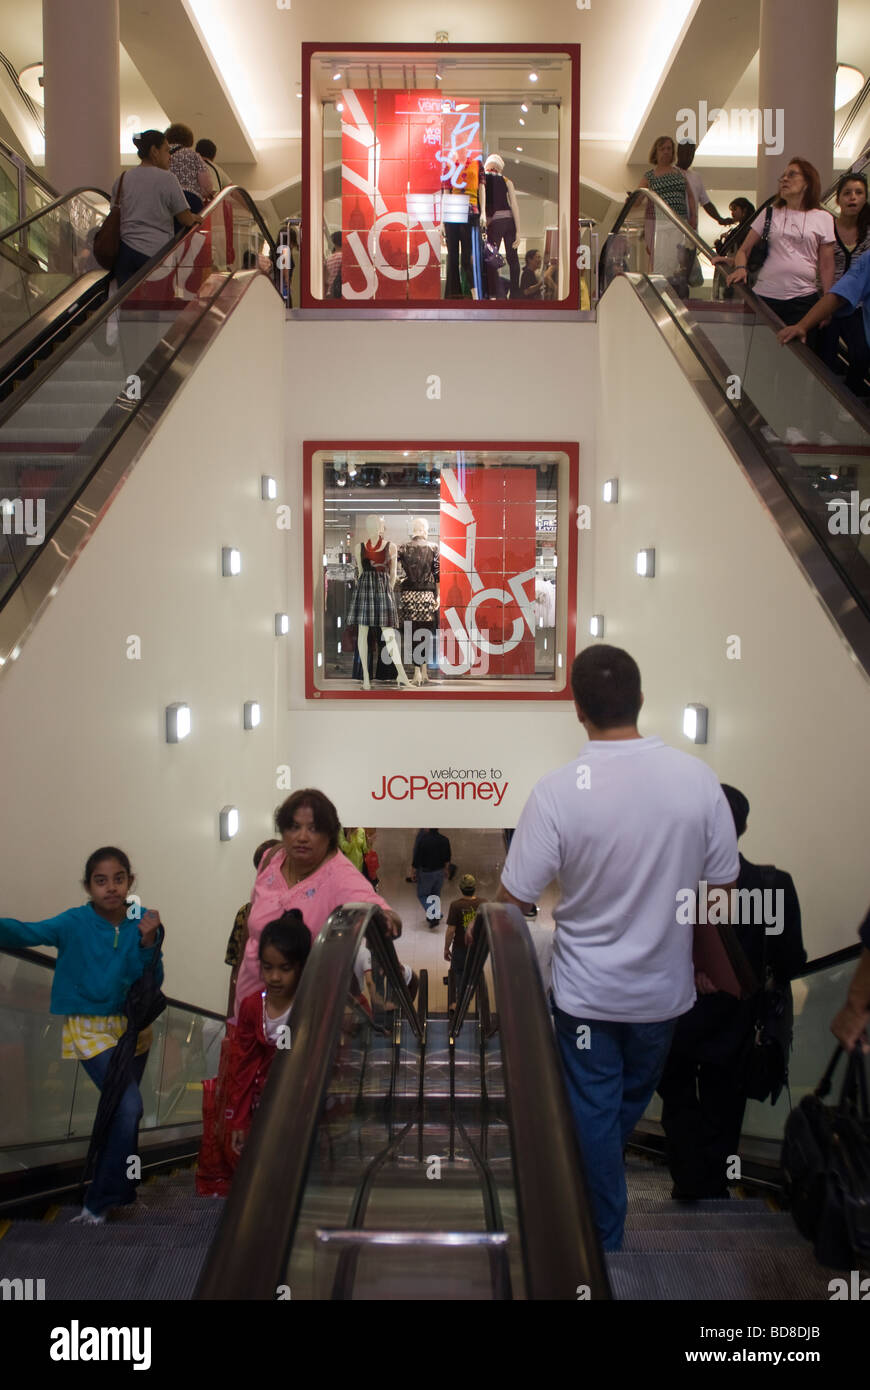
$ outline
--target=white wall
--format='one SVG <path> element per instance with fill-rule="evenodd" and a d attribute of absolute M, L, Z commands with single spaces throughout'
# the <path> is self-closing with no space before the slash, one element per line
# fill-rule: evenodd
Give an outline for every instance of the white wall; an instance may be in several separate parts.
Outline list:
<path fill-rule="evenodd" d="M 806 945 L 812 957 L 852 944 L 870 893 L 867 854 L 870 685 L 851 657 L 725 443 L 711 427 L 706 412 L 627 282 L 618 279 L 603 298 L 599 318 L 600 410 L 593 497 L 607 477 L 619 477 L 619 504 L 595 503 L 591 545 L 594 555 L 589 582 L 580 586 L 580 632 L 587 632 L 591 613 L 606 614 L 605 641 L 629 649 L 641 665 L 646 701 L 640 727 L 682 747 L 681 713 L 687 701 L 710 707 L 710 742 L 696 750 L 722 778 L 743 790 L 751 804 L 750 826 L 740 848 L 753 862 L 774 862 L 792 872 L 803 908 Z M 656 578 L 644 581 L 633 573 L 636 550 L 656 547 Z M 726 638 L 741 637 L 741 660 L 726 659 Z"/>
<path fill-rule="evenodd" d="M 593 452 L 596 379 L 595 328 L 593 324 L 359 321 L 345 319 L 332 323 L 306 321 L 288 324 L 285 351 L 292 388 L 287 397 L 286 437 L 288 490 L 301 517 L 303 440 L 375 439 L 401 442 L 435 440 L 579 442 L 581 489 Z M 389 701 L 305 701 L 300 624 L 303 577 L 302 533 L 294 529 L 291 544 L 291 603 L 297 632 L 290 675 L 291 711 L 288 745 L 293 787 L 317 784 L 335 801 L 344 823 L 389 826 L 416 823 L 505 827 L 514 825 L 530 788 L 543 771 L 572 757 L 582 738 L 570 702 L 441 702 L 414 692 Z M 509 786 L 499 806 L 479 801 L 374 801 L 384 774 L 422 775 L 451 765 L 455 770 L 498 767 Z M 427 400 L 426 381 L 429 373 L 441 375 L 442 400 Z"/>
<path fill-rule="evenodd" d="M 80 882 L 86 856 L 102 844 L 119 844 L 132 858 L 144 904 L 161 909 L 166 925 L 167 993 L 203 1006 L 224 1007 L 228 974 L 222 958 L 235 911 L 250 896 L 252 850 L 270 831 L 279 745 L 278 722 L 286 719 L 282 644 L 274 635 L 274 612 L 286 609 L 285 533 L 277 530 L 274 505 L 260 501 L 260 475 L 283 476 L 280 408 L 283 309 L 266 280 L 256 280 L 169 408 L 136 466 L 15 663 L 0 678 L 0 723 L 5 731 L 0 806 L 0 912 L 35 920 L 86 900 Z M 164 739 L 164 708 L 176 700 L 193 706 L 193 734 L 184 744 L 169 746 Z M 227 803 L 241 808 L 241 834 L 228 845 L 218 840 L 218 812 Z M 244 573 L 234 580 L 220 578 L 220 548 L 237 544 L 243 553 Z M 244 700 L 260 699 L 264 724 L 254 733 L 241 730 Z M 127 660 L 127 637 L 141 636 L 142 660 Z"/>

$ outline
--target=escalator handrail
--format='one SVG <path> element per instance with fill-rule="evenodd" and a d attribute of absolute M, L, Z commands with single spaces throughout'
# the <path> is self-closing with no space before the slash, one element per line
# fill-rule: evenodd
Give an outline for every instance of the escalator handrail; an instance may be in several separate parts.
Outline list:
<path fill-rule="evenodd" d="M 311 1157 L 334 1066 L 355 958 L 363 936 L 388 935 L 382 911 L 377 903 L 348 904 L 332 913 L 311 948 L 291 1015 L 292 1047 L 275 1057 L 261 1103 L 243 1151 L 218 1231 L 209 1251 L 194 1298 L 198 1300 L 233 1299 L 273 1299 L 284 1280 L 307 1180 Z"/>
<path fill-rule="evenodd" d="M 29 948 L 14 948 L 0 947 L 0 956 L 7 956 L 14 957 L 53 971 L 56 966 L 56 959 L 42 955 L 39 951 Z M 202 1017 L 218 1021 L 222 1024 L 226 1022 L 226 1016 L 222 1013 L 170 997 L 165 995 L 167 1006 L 180 1009 Z"/>
<path fill-rule="evenodd" d="M 456 1036 L 488 955 L 492 962 L 510 1128 L 513 1176 L 517 1200 L 527 1299 L 576 1299 L 580 1285 L 586 1285 L 592 1299 L 610 1299 L 611 1293 L 604 1258 L 586 1186 L 584 1172 L 533 943 L 526 922 L 515 904 L 485 903 L 480 906 L 472 928 L 472 945 L 452 1035 Z"/>
<path fill-rule="evenodd" d="M 66 203 L 85 194 L 94 194 L 111 204 L 111 195 L 98 188 L 87 186 L 83 186 L 74 189 L 55 199 L 16 223 L 0 230 L 0 242 L 19 232 Z"/>
<path fill-rule="evenodd" d="M 176 250 L 180 244 L 197 233 L 200 223 L 192 227 L 181 229 L 172 239 L 106 300 L 104 304 L 60 346 L 51 355 L 40 367 L 22 382 L 12 396 L 0 406 L 0 429 L 4 426 L 22 404 L 41 387 L 64 361 L 78 350 L 81 345 L 104 325 L 107 320 L 155 269 Z M 210 214 L 215 207 L 231 194 L 239 195 L 253 216 L 269 246 L 274 268 L 277 249 L 257 207 L 246 190 L 230 184 L 210 201 L 206 210 Z"/>
<path fill-rule="evenodd" d="M 865 431 L 870 431 L 870 412 L 822 362 L 815 352 L 805 344 L 796 339 L 785 345 L 784 350 L 792 352 L 802 364 L 855 420 Z M 605 261 L 609 239 L 620 231 L 629 212 L 642 198 L 652 202 L 712 264 L 718 254 L 657 194 L 650 189 L 637 188 L 628 198 L 611 231 L 605 239 L 599 260 L 599 285 L 604 284 Z M 753 314 L 775 333 L 779 333 L 784 326 L 774 312 L 744 284 L 735 284 L 733 288 Z"/>

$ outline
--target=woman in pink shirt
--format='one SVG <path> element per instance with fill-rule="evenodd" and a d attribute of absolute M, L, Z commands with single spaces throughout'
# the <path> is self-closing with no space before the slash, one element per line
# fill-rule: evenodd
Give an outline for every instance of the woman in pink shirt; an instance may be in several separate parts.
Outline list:
<path fill-rule="evenodd" d="M 260 988 L 259 941 L 264 926 L 292 908 L 299 909 L 312 936 L 316 938 L 332 911 L 349 902 L 374 902 L 383 908 L 393 936 L 401 934 L 401 919 L 337 847 L 341 826 L 335 806 L 322 792 L 308 788 L 292 794 L 276 811 L 275 826 L 283 845 L 263 857 L 253 888 L 248 923 L 248 937 L 237 980 L 235 999 L 236 1011 L 247 995 Z"/>

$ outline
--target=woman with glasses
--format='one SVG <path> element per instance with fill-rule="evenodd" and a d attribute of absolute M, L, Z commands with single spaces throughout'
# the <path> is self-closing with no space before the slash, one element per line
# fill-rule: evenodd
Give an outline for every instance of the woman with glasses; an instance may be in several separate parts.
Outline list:
<path fill-rule="evenodd" d="M 767 240 L 767 252 L 753 290 L 786 325 L 796 324 L 818 301 L 820 291 L 827 294 L 833 284 L 835 235 L 832 215 L 820 207 L 820 176 L 815 167 L 804 159 L 796 158 L 790 161 L 779 181 L 779 195 L 773 205 Z M 747 282 L 747 259 L 764 236 L 767 213 L 764 209 L 755 219 L 735 258 L 735 268 L 728 278 L 728 284 Z"/>

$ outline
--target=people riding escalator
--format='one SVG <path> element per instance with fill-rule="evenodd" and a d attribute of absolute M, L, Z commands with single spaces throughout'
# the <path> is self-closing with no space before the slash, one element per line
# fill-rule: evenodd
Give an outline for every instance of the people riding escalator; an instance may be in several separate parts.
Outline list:
<path fill-rule="evenodd" d="M 120 247 L 113 269 L 113 281 L 118 289 L 155 255 L 169 245 L 175 233 L 175 221 L 187 228 L 197 225 L 202 218 L 192 211 L 178 180 L 170 170 L 170 146 L 164 134 L 156 130 L 148 130 L 133 138 L 140 160 L 139 166 L 123 171 L 112 187 L 112 203 L 120 208 Z"/>

